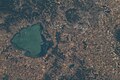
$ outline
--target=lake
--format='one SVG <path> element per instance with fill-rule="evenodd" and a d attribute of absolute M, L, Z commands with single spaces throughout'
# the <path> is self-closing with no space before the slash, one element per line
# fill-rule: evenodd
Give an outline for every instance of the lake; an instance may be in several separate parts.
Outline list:
<path fill-rule="evenodd" d="M 38 24 L 34 24 L 34 25 L 26 27 L 27 28 L 22 28 L 19 32 L 14 35 L 11 41 L 11 42 L 15 48 L 19 49 L 20 50 L 25 51 L 24 55 L 30 57 L 35 58 L 40 57 L 46 54 L 48 49 L 52 46 L 51 42 L 47 41 L 46 40 L 42 33 L 43 32 L 43 28 L 42 25 Z"/>

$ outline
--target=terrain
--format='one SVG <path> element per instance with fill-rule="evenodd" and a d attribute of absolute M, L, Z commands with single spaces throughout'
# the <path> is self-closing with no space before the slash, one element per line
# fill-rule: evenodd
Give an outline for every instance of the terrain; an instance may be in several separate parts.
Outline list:
<path fill-rule="evenodd" d="M 120 80 L 120 0 L 0 0 L 0 80 Z"/>

